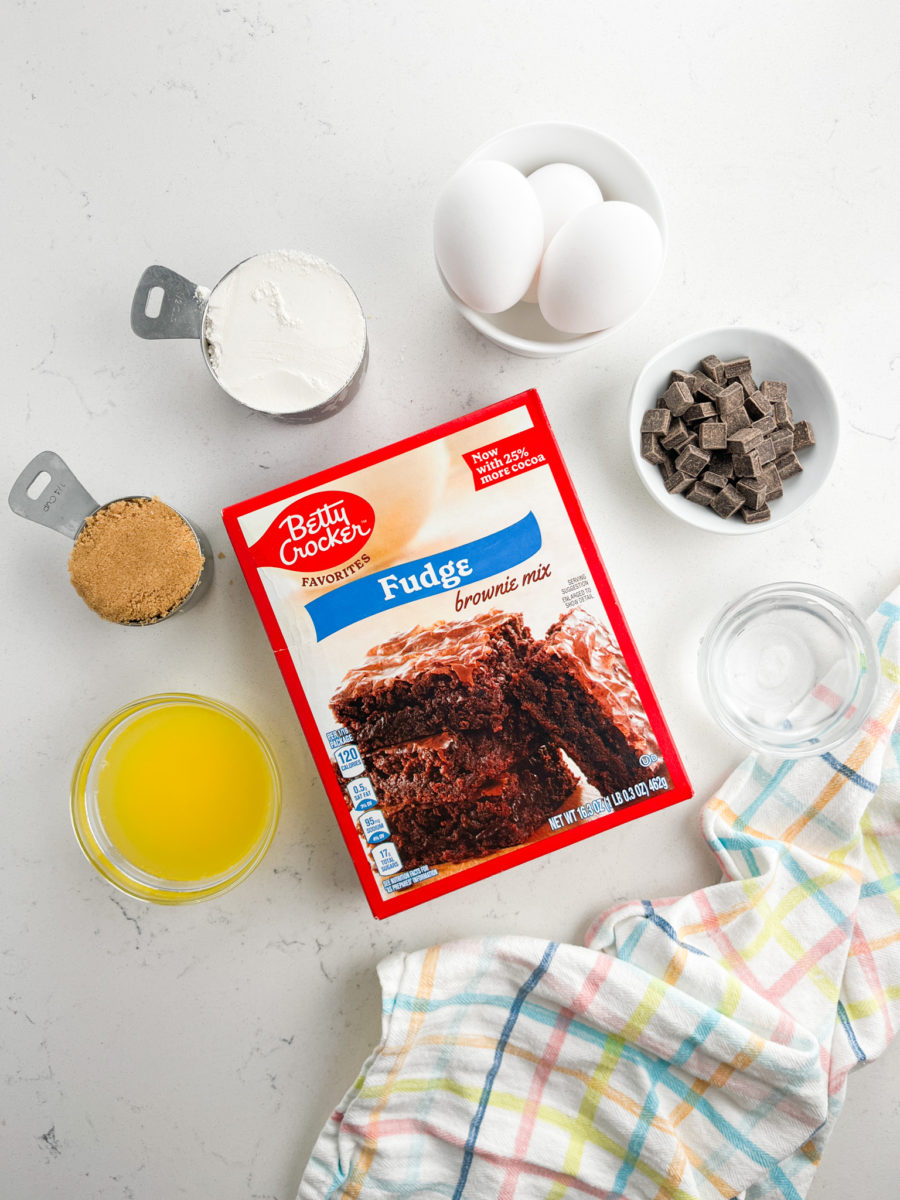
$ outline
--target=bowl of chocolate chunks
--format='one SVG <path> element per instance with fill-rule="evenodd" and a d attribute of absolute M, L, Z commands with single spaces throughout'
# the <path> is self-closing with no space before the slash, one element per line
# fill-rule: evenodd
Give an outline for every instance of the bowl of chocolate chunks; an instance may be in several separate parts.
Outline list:
<path fill-rule="evenodd" d="M 754 533 L 779 526 L 805 507 L 822 487 L 834 463 L 839 439 L 838 405 L 832 387 L 817 364 L 787 339 L 768 331 L 744 327 L 724 327 L 691 334 L 660 351 L 643 367 L 632 389 L 629 414 L 630 445 L 637 472 L 652 497 L 671 514 L 699 528 L 726 534 Z"/>

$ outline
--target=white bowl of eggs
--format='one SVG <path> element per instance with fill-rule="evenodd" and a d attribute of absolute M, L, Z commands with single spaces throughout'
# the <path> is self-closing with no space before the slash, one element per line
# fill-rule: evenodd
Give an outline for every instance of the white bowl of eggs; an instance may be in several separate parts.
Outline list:
<path fill-rule="evenodd" d="M 439 194 L 434 217 L 434 250 L 441 282 L 460 314 L 495 345 L 528 357 L 554 357 L 599 344 L 632 318 L 650 297 L 661 274 L 666 248 L 666 221 L 661 198 L 649 174 L 623 146 L 599 131 L 570 122 L 541 122 L 510 129 L 485 143 L 461 165 Z"/>

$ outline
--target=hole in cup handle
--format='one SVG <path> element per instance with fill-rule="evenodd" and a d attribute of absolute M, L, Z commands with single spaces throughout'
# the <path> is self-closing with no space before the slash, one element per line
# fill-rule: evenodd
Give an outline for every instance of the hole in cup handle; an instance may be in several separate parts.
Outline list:
<path fill-rule="evenodd" d="M 9 493 L 9 506 L 14 513 L 66 536 L 74 540 L 86 518 L 99 507 L 96 501 L 86 490 L 58 454 L 52 451 L 43 451 L 33 458 L 16 479 Z M 38 487 L 44 475 L 47 481 Z"/>
<path fill-rule="evenodd" d="M 131 326 L 134 333 L 144 339 L 200 338 L 202 331 L 202 321 L 208 295 L 206 290 L 165 266 L 151 265 L 144 271 L 135 290 L 131 310 Z"/>
<path fill-rule="evenodd" d="M 41 470 L 26 490 L 27 497 L 31 500 L 37 500 L 45 491 L 48 485 L 51 481 L 51 477 L 48 472 Z"/>
<path fill-rule="evenodd" d="M 148 291 L 145 307 L 144 314 L 148 319 L 153 320 L 159 317 L 161 311 L 165 293 L 162 287 L 155 285 Z"/>

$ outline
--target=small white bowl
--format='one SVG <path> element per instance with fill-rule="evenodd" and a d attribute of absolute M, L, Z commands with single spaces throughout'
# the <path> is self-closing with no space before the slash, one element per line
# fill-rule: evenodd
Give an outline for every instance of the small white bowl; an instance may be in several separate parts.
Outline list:
<path fill-rule="evenodd" d="M 835 460 L 840 434 L 839 408 L 832 388 L 822 371 L 804 352 L 782 336 L 764 330 L 737 326 L 703 330 L 676 341 L 656 354 L 642 369 L 632 388 L 628 419 L 630 449 L 638 475 L 651 495 L 669 513 L 695 527 L 721 534 L 737 535 L 763 532 L 780 526 L 806 506 L 823 485 Z M 640 457 L 640 428 L 643 416 L 667 389 L 672 369 L 693 370 L 701 359 L 713 353 L 723 360 L 748 355 L 755 381 L 779 380 L 788 384 L 788 399 L 796 420 L 808 420 L 812 426 L 817 444 L 798 453 L 803 472 L 785 481 L 783 496 L 771 503 L 772 519 L 758 524 L 746 524 L 738 515 L 724 520 L 709 509 L 687 500 L 683 495 L 667 493 L 659 468 Z"/>
<path fill-rule="evenodd" d="M 659 226 L 665 256 L 667 228 L 662 200 L 650 176 L 633 155 L 612 138 L 589 127 L 563 122 L 542 122 L 516 127 L 497 135 L 485 143 L 460 165 L 483 159 L 501 160 L 528 174 L 549 163 L 564 162 L 580 167 L 595 178 L 605 200 L 628 201 L 644 209 Z M 448 285 L 438 267 L 438 275 L 452 302 L 463 317 L 486 338 L 502 348 L 522 356 L 538 358 L 555 357 L 593 346 L 605 340 L 625 325 L 627 321 L 587 335 L 571 335 L 555 330 L 543 318 L 537 304 L 521 301 L 504 312 L 495 315 L 476 312 L 460 300 Z"/>

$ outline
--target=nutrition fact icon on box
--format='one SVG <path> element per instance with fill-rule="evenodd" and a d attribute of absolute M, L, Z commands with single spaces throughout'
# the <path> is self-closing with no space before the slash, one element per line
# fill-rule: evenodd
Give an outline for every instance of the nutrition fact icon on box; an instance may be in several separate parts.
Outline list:
<path fill-rule="evenodd" d="M 383 815 L 378 809 L 372 809 L 362 813 L 359 818 L 359 828 L 369 846 L 389 841 L 391 832 Z"/>
<path fill-rule="evenodd" d="M 388 841 L 377 845 L 372 848 L 372 856 L 378 874 L 383 877 L 391 876 L 401 870 L 403 865 L 400 859 L 395 846 Z"/>
<path fill-rule="evenodd" d="M 379 802 L 370 780 L 364 776 L 352 780 L 347 787 L 347 792 L 354 812 L 364 812 L 376 807 Z"/>
<path fill-rule="evenodd" d="M 536 392 L 530 391 L 417 436 L 226 509 L 223 516 L 373 913 L 387 916 L 688 797 L 691 789 L 603 566 Z"/>
<path fill-rule="evenodd" d="M 349 779 L 364 772 L 365 765 L 356 746 L 352 744 L 347 744 L 335 750 L 334 755 L 335 761 L 343 777 Z"/>

